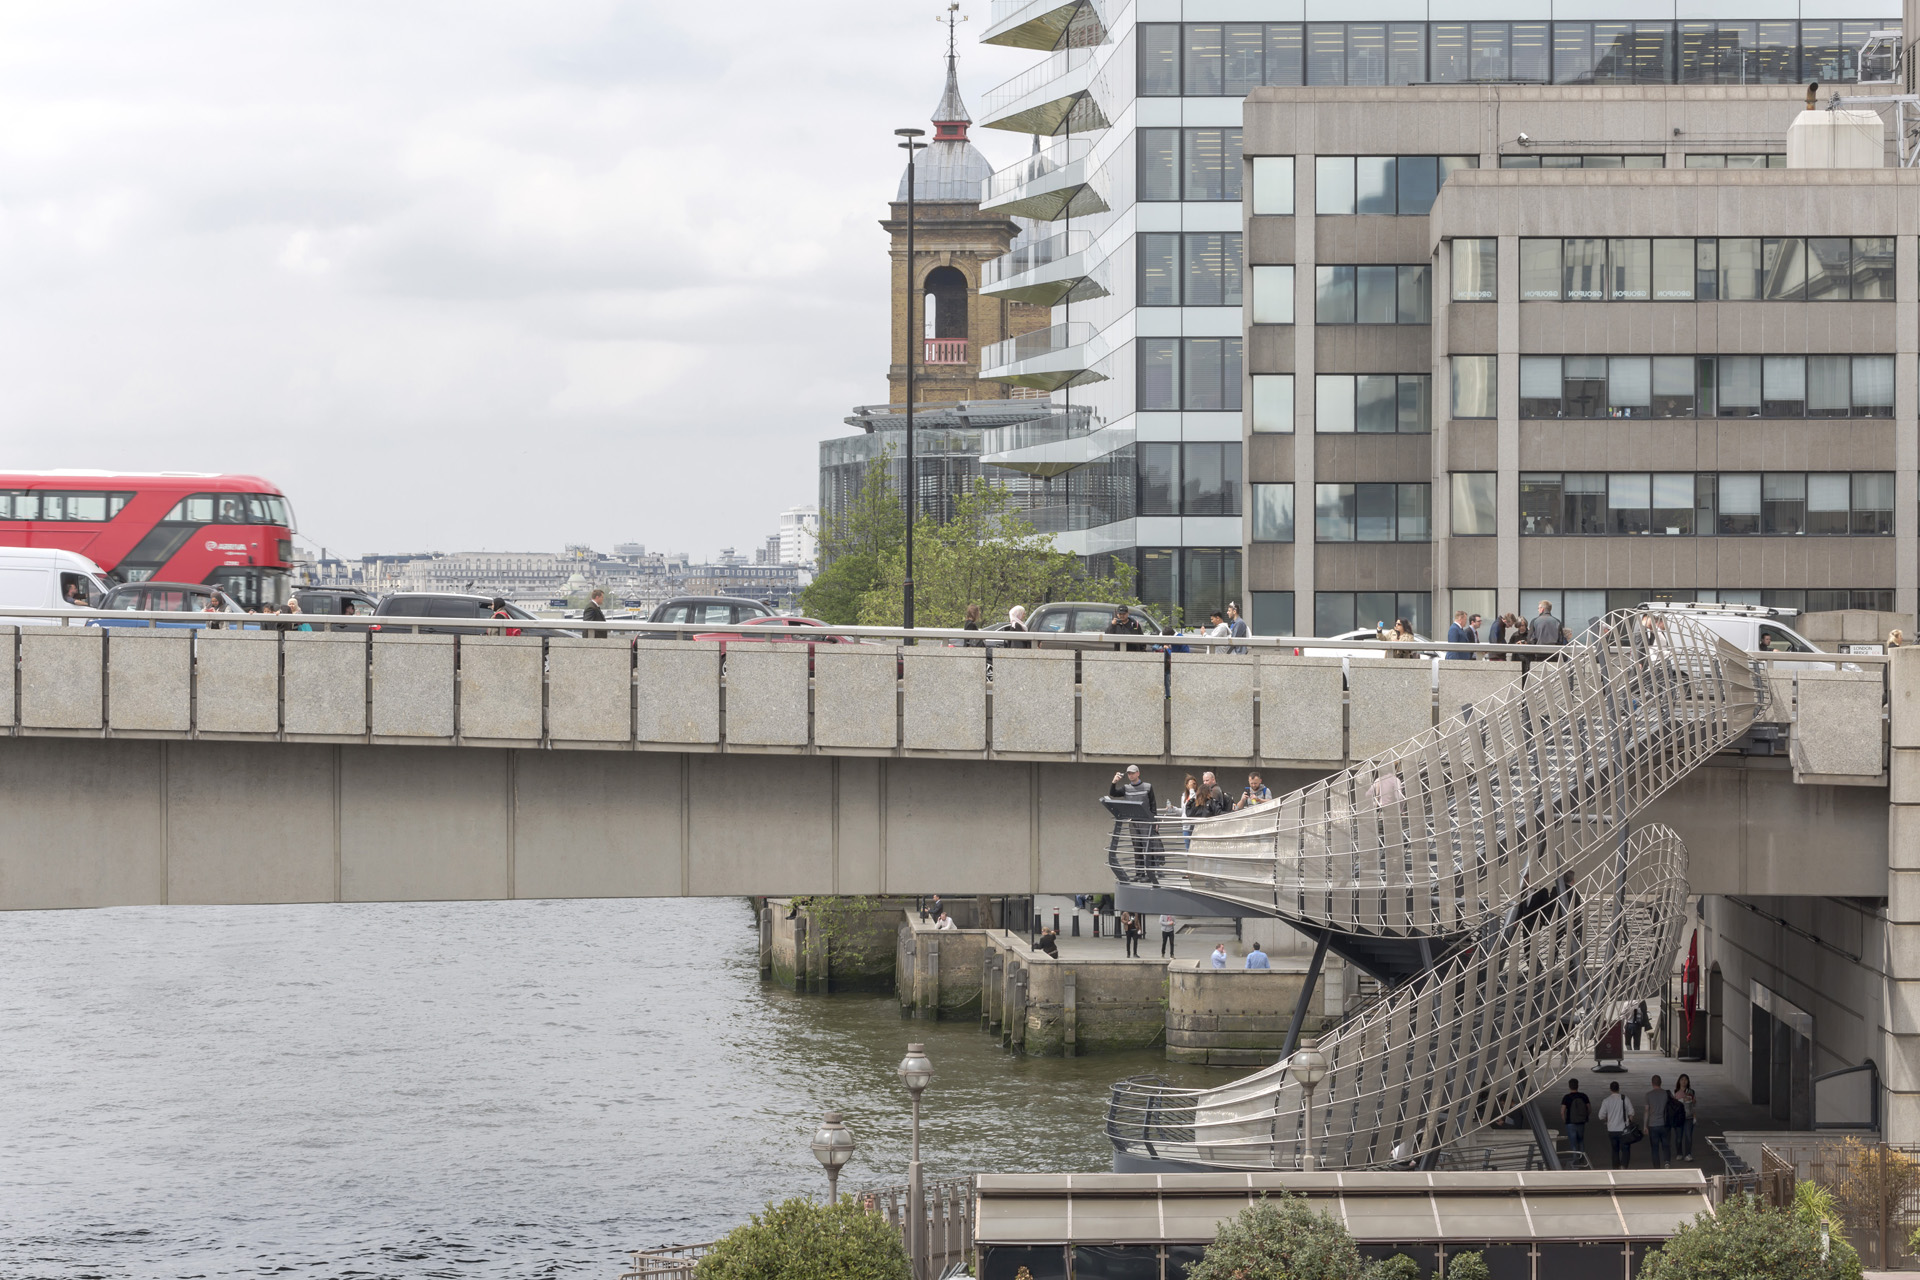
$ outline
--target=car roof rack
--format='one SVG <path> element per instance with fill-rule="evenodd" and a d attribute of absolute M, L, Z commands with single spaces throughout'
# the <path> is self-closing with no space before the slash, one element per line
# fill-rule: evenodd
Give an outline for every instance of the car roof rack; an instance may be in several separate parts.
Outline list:
<path fill-rule="evenodd" d="M 1647 602 L 1640 607 L 1652 611 L 1661 611 L 1710 613 L 1734 616 L 1788 618 L 1797 616 L 1800 611 L 1796 608 L 1716 602 Z"/>

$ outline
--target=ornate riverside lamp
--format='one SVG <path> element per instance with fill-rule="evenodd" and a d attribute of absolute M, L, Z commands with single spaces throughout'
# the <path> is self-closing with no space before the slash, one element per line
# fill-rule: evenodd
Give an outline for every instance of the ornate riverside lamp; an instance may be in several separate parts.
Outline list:
<path fill-rule="evenodd" d="M 1313 1094 L 1328 1072 L 1325 1056 L 1317 1049 L 1317 1041 L 1307 1039 L 1295 1053 L 1289 1062 L 1289 1074 L 1302 1086 L 1305 1096 L 1304 1122 L 1305 1130 L 1305 1147 L 1300 1160 L 1301 1171 L 1312 1171 L 1316 1166 L 1312 1145 Z"/>
<path fill-rule="evenodd" d="M 908 1178 L 908 1217 L 907 1244 L 915 1280 L 926 1280 L 925 1251 L 926 1211 L 923 1177 L 919 1151 L 920 1101 L 933 1073 L 933 1066 L 921 1043 L 910 1043 L 897 1072 L 910 1095 L 912 1104 L 911 1145 Z"/>
<path fill-rule="evenodd" d="M 815 1131 L 810 1145 L 813 1153 L 825 1170 L 829 1180 L 830 1203 L 837 1203 L 837 1183 L 841 1168 L 849 1162 L 856 1148 L 855 1137 L 839 1112 L 828 1112 L 823 1117 L 820 1127 Z"/>

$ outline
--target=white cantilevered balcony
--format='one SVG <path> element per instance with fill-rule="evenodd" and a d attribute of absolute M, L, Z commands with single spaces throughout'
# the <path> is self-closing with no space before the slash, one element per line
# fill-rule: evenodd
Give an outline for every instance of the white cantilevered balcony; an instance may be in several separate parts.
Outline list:
<path fill-rule="evenodd" d="M 1103 66 L 1096 57 L 1097 48 L 1076 47 L 1062 50 L 987 93 L 980 125 L 1028 134 L 1051 135 L 1071 129 L 1076 133 L 1108 127 L 1112 123 L 1102 106 L 1096 86 L 1104 90 Z"/>
<path fill-rule="evenodd" d="M 1052 50 L 1058 47 L 1069 26 L 1082 11 L 1087 11 L 1104 26 L 1101 4 L 1094 0 L 993 0 L 988 28 L 981 37 L 982 43 L 1021 48 Z"/>
<path fill-rule="evenodd" d="M 1106 212 L 1110 205 L 1088 172 L 1093 139 L 1069 136 L 994 173 L 982 183 L 981 211 L 1046 221 Z"/>
<path fill-rule="evenodd" d="M 1090 233 L 1080 230 L 1064 232 L 1017 247 L 983 265 L 980 294 L 1051 307 L 1069 298 L 1078 302 L 1107 295 L 1108 290 L 1089 276 Z"/>
<path fill-rule="evenodd" d="M 1067 386 L 1103 380 L 1106 376 L 1095 371 L 1087 348 L 1095 333 L 1089 322 L 1068 322 L 1033 331 L 989 346 L 982 350 L 980 378 L 1049 391 Z"/>

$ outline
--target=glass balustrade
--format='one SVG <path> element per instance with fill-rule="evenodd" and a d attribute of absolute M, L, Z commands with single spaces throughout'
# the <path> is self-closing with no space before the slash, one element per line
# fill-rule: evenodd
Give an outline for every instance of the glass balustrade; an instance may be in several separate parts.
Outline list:
<path fill-rule="evenodd" d="M 1005 255 L 988 261 L 982 269 L 981 288 L 985 289 L 1001 282 L 1051 264 L 1088 249 L 1091 241 L 1090 233 L 1082 230 L 1061 233 L 1015 248 Z"/>
<path fill-rule="evenodd" d="M 1087 322 L 1072 322 L 1041 329 L 990 345 L 983 349 L 981 369 L 992 369 L 1068 350 L 1085 344 L 1093 336 L 1093 326 Z"/>

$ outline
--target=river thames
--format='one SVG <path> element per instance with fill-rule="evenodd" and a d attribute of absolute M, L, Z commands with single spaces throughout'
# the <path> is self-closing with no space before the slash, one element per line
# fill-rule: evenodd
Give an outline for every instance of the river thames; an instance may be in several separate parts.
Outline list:
<path fill-rule="evenodd" d="M 92 1277 L 616 1277 L 628 1248 L 713 1238 L 770 1200 L 825 1189 L 806 1142 L 822 1111 L 844 1110 L 861 1144 L 842 1188 L 888 1185 L 904 1180 L 907 1099 L 893 1072 L 909 1038 L 925 1040 L 938 1072 L 924 1104 L 923 1142 L 930 1178 L 993 1170 L 1104 1170 L 1111 1156 L 1100 1130 L 1106 1086 L 1121 1076 L 1153 1072 L 1196 1083 L 1226 1077 L 1170 1068 L 1158 1051 L 1070 1060 L 1013 1058 L 971 1023 L 902 1022 L 893 996 L 801 996 L 759 982 L 753 913 L 739 899 L 147 908 L 0 915 L 0 1276 L 15 1280 Z"/>

